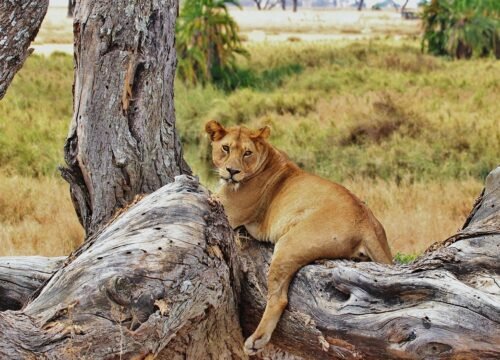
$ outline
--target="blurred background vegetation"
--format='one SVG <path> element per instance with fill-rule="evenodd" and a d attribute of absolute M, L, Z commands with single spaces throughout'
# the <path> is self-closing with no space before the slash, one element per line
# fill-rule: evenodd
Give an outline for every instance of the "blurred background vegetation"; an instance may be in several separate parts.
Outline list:
<path fill-rule="evenodd" d="M 422 16 L 424 31 L 422 47 L 432 54 L 439 55 L 446 55 L 460 59 L 476 56 L 486 57 L 492 54 L 498 59 L 500 58 L 500 1 L 496 0 L 432 0 L 424 9 Z"/>
<path fill-rule="evenodd" d="M 183 82 L 194 85 L 212 82 L 228 87 L 237 72 L 237 62 L 236 55 L 249 56 L 249 54 L 242 45 L 238 32 L 238 26 L 228 11 L 227 5 L 240 6 L 236 0 L 186 0 L 183 4 L 177 23 L 176 36 L 177 51 L 178 55 L 177 74 Z"/>
<path fill-rule="evenodd" d="M 499 163 L 500 145 L 499 113 L 500 65 L 495 59 L 496 43 L 491 43 L 488 52 L 467 37 L 463 41 L 473 51 L 467 61 L 456 61 L 456 48 L 449 45 L 457 38 L 452 31 L 439 35 L 441 17 L 429 19 L 433 10 L 451 7 L 452 0 L 433 1 L 422 12 L 422 36 L 374 36 L 363 40 L 302 41 L 296 35 L 279 42 L 246 42 L 228 11 L 228 1 L 186 0 L 178 22 L 179 65 L 175 87 L 175 102 L 178 128 L 188 162 L 208 187 L 214 189 L 217 181 L 210 162 L 209 144 L 202 130 L 206 121 L 216 119 L 226 125 L 241 124 L 251 127 L 272 125 L 271 143 L 284 151 L 304 169 L 344 184 L 366 201 L 384 225 L 393 251 L 406 261 L 432 243 L 453 234 L 463 222 L 481 188 L 485 175 Z M 82 233 L 71 204 L 66 184 L 58 177 L 57 166 L 63 162 L 62 149 L 72 113 L 73 64 L 71 55 L 56 52 L 49 56 L 31 56 L 15 79 L 6 96 L 0 103 L 0 254 L 34 254 L 55 255 L 68 253 L 82 240 Z M 494 22 L 499 20 L 493 6 L 479 13 Z M 434 27 L 435 38 L 428 37 Z M 434 43 L 443 48 L 435 52 Z"/>

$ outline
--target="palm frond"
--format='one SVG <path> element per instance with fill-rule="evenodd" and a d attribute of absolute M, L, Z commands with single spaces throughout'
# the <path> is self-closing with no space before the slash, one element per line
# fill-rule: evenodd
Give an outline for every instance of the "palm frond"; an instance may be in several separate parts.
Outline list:
<path fill-rule="evenodd" d="M 237 0 L 186 0 L 179 17 L 177 25 L 177 47 L 179 55 L 179 76 L 187 82 L 194 84 L 209 81 L 224 81 L 236 71 L 236 55 L 248 56 L 248 52 L 243 48 L 238 33 L 238 25 L 229 14 L 227 6 L 231 5 L 240 6 Z"/>

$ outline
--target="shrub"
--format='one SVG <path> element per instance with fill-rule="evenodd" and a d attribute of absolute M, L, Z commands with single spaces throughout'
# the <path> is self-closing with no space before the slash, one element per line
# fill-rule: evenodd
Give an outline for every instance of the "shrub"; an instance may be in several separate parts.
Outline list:
<path fill-rule="evenodd" d="M 236 60 L 236 54 L 247 56 L 248 54 L 241 44 L 241 40 L 238 34 L 238 26 L 228 12 L 227 5 L 231 4 L 239 7 L 237 0 L 186 0 L 178 19 L 177 28 L 178 74 L 184 81 L 193 84 L 211 82 L 217 83 L 230 88 L 237 73 Z"/>
<path fill-rule="evenodd" d="M 498 27 L 500 23 L 498 19 L 500 12 L 500 3 L 496 0 L 432 0 L 430 4 L 425 5 L 423 14 L 424 34 L 422 42 L 422 48 L 435 55 L 448 55 L 459 59 L 469 58 L 475 53 L 481 56 L 486 56 L 492 53 L 499 57 L 498 49 L 500 34 Z"/>

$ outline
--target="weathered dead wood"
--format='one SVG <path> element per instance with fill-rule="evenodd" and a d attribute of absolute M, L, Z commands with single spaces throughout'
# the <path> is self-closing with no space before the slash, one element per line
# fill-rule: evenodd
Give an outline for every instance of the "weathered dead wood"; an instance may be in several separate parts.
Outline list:
<path fill-rule="evenodd" d="M 227 241 L 231 233 L 220 206 L 210 200 L 206 191 L 201 188 L 196 180 L 183 176 L 144 199 L 87 242 L 67 260 L 62 268 L 56 272 L 32 302 L 28 303 L 22 311 L 0 311 L 0 359 L 46 358 L 53 359 L 106 359 L 110 358 L 137 359 L 153 354 L 165 359 L 187 358 L 192 359 L 214 358 L 221 359 L 243 359 L 241 331 L 238 324 L 236 298 L 238 292 L 237 265 L 234 261 L 235 251 L 233 243 Z"/>
<path fill-rule="evenodd" d="M 25 257 L 0 257 L 0 311 L 21 309 L 33 293 L 50 278 L 55 271 L 59 269 L 64 261 L 65 257 L 59 257 L 49 258 L 38 256 L 27 256 Z"/>
<path fill-rule="evenodd" d="M 353 263 L 346 261 L 326 261 L 323 266 L 309 265 L 298 273 L 289 294 L 290 304 L 272 339 L 272 343 L 285 350 L 308 359 L 355 358 L 371 359 L 424 358 L 434 357 L 451 358 L 462 355 L 466 358 L 497 358 L 500 354 L 500 327 L 499 254 L 500 235 L 462 240 L 446 248 L 442 248 L 410 265 L 387 267 L 372 263 Z M 250 334 L 257 325 L 265 305 L 265 273 L 271 257 L 271 250 L 251 242 L 242 254 L 247 262 L 248 277 L 243 282 L 242 324 L 246 334 Z"/>
<path fill-rule="evenodd" d="M 62 175 L 69 182 L 72 199 L 79 218 L 88 235 L 95 232 L 108 221 L 118 209 L 127 205 L 138 194 L 150 193 L 173 180 L 174 176 L 191 172 L 183 158 L 179 139 L 176 135 L 173 92 L 176 58 L 174 40 L 178 1 L 171 0 L 161 1 L 150 0 L 135 2 L 124 0 L 111 1 L 95 0 L 83 0 L 76 3 L 74 22 L 75 79 L 74 88 L 74 111 L 69 133 L 65 146 L 66 168 L 62 169 Z"/>
<path fill-rule="evenodd" d="M 500 166 L 489 175 L 483 195 L 466 228 L 409 265 L 384 266 L 373 263 L 355 263 L 348 261 L 326 261 L 319 265 L 306 266 L 297 274 L 289 293 L 289 305 L 271 340 L 274 345 L 290 353 L 309 359 L 330 359 L 334 358 L 355 359 L 420 359 L 439 358 L 496 359 L 500 356 Z M 248 239 L 240 251 L 245 277 L 242 282 L 241 322 L 246 335 L 250 335 L 257 325 L 265 306 L 266 274 L 272 254 L 272 248 Z"/>
<path fill-rule="evenodd" d="M 0 100 L 3 98 L 14 76 L 24 63 L 26 59 L 34 49 L 29 49 L 30 44 L 35 38 L 37 34 L 48 8 L 49 0 L 34 0 L 12 1 L 0 1 Z"/>

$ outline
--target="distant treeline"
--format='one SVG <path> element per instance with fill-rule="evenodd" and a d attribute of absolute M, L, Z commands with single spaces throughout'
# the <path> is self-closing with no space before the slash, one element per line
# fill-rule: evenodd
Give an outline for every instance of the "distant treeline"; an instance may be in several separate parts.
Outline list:
<path fill-rule="evenodd" d="M 360 0 L 298 0 L 298 7 L 329 8 L 347 8 L 358 9 Z M 381 9 L 391 9 L 400 8 L 405 4 L 406 0 L 363 0 L 363 8 L 369 9 L 375 7 Z M 415 8 L 427 1 L 423 0 L 409 0 L 406 6 L 409 8 Z M 255 7 L 255 2 L 252 0 L 243 0 L 238 2 L 244 7 Z M 278 8 L 282 1 L 276 0 Z M 290 5 L 292 4 L 292 0 L 286 1 Z"/>

